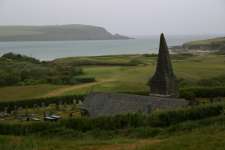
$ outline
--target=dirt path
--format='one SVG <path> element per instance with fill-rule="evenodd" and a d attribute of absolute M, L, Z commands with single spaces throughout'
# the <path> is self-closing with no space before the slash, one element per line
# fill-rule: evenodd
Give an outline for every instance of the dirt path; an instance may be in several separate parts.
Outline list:
<path fill-rule="evenodd" d="M 143 140 L 138 140 L 137 142 L 129 144 L 115 144 L 111 145 L 97 146 L 92 146 L 86 147 L 82 150 L 135 150 L 142 147 L 146 145 L 158 144 L 162 141 L 160 140 L 154 140 L 150 139 L 147 139 Z"/>
<path fill-rule="evenodd" d="M 79 89 L 86 88 L 96 85 L 108 82 L 111 82 L 115 80 L 109 79 L 107 80 L 103 80 L 91 83 L 89 83 L 78 85 L 70 86 L 59 89 L 54 90 L 45 95 L 44 97 L 50 97 L 63 95 L 64 93 L 72 91 Z"/>

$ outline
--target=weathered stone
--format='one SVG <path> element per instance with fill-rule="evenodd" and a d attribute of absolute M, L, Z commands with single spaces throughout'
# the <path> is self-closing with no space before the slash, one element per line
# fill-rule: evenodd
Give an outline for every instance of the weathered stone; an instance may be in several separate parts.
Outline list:
<path fill-rule="evenodd" d="M 149 82 L 151 91 L 150 93 L 151 95 L 175 97 L 178 96 L 177 84 L 177 80 L 175 75 L 174 74 L 172 65 L 170 57 L 168 48 L 164 34 L 161 34 L 160 41 L 159 51 L 158 56 L 156 71 L 155 73 Z"/>
<path fill-rule="evenodd" d="M 111 116 L 119 114 L 135 113 L 140 112 L 145 113 L 149 113 L 157 109 L 170 109 L 179 107 L 183 107 L 188 105 L 187 101 L 183 99 L 172 98 L 160 97 L 148 96 L 132 95 L 128 94 L 112 93 L 93 93 L 88 95 L 85 99 L 83 104 L 80 108 L 84 113 L 82 114 L 87 114 L 91 117 L 107 116 Z"/>

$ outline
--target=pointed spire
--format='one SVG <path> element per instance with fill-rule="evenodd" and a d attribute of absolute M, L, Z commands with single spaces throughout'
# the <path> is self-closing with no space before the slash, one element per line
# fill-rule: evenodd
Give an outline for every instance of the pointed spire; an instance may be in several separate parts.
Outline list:
<path fill-rule="evenodd" d="M 162 33 L 160 37 L 160 41 L 159 50 L 158 57 L 157 66 L 156 73 L 164 74 L 168 74 L 172 75 L 173 74 L 173 70 L 170 57 L 168 48 L 166 40 L 163 33 Z"/>
<path fill-rule="evenodd" d="M 177 83 L 175 75 L 174 76 L 172 65 L 166 40 L 163 33 L 162 33 L 160 37 L 160 41 L 158 57 L 156 71 L 154 75 L 150 81 L 151 90 L 151 94 L 162 95 L 173 96 L 177 95 Z"/>
<path fill-rule="evenodd" d="M 158 50 L 162 50 L 160 51 L 165 50 L 166 53 L 168 53 L 168 48 L 165 37 L 163 33 L 161 33 L 160 38 L 160 49 Z"/>

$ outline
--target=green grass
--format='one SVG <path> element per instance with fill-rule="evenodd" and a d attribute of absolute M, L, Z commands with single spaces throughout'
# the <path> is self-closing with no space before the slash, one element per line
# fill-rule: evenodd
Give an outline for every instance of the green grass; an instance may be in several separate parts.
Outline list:
<path fill-rule="evenodd" d="M 135 141 L 134 140 L 128 139 L 119 138 L 107 140 L 95 139 L 91 138 L 87 138 L 84 140 L 79 140 L 72 138 L 66 138 L 68 139 L 57 137 L 44 137 L 32 136 L 28 137 L 8 136 L 0 136 L 0 149 L 3 150 L 74 150 L 91 149 L 103 148 L 107 146 L 111 146 L 113 144 L 117 145 L 120 144 L 130 144 Z"/>
<path fill-rule="evenodd" d="M 125 134 L 119 134 L 112 136 L 106 136 L 106 134 L 98 135 L 101 132 L 96 132 L 96 136 L 88 136 L 89 134 L 87 132 L 86 136 L 73 135 L 70 133 L 66 134 L 66 132 L 61 134 L 51 136 L 47 135 L 14 136 L 0 135 L 0 149 L 9 150 L 52 150 L 50 149 L 59 150 L 91 150 L 89 149 L 99 150 L 140 150 L 197 150 L 223 150 L 225 145 L 225 140 L 224 142 L 225 134 L 225 121 L 224 116 L 218 116 L 220 117 L 208 118 L 203 120 L 193 121 L 189 121 L 163 129 L 159 134 L 154 135 L 148 135 L 148 129 L 139 129 L 127 130 L 131 135 L 133 131 L 135 136 L 128 136 Z M 138 132 L 139 136 L 136 136 Z"/>
<path fill-rule="evenodd" d="M 146 62 L 149 65 L 143 65 L 128 67 L 88 67 L 84 68 L 84 71 L 91 76 L 95 76 L 97 81 L 105 80 L 108 82 L 97 82 L 96 85 L 92 85 L 91 87 L 87 87 L 70 91 L 63 94 L 67 94 L 72 93 L 77 91 L 87 91 L 91 90 L 98 91 L 110 91 L 115 92 L 122 91 L 147 91 L 148 89 L 147 83 L 150 78 L 153 74 L 155 67 L 152 63 Z M 173 59 L 175 74 L 176 72 L 177 77 L 195 82 L 202 79 L 206 79 L 216 77 L 221 75 L 225 75 L 225 57 L 216 55 L 209 55 L 205 56 L 195 56 L 181 60 L 177 59 Z M 148 58 L 149 60 L 152 60 L 152 58 Z"/>
<path fill-rule="evenodd" d="M 127 66 L 83 66 L 84 72 L 87 76 L 91 76 L 96 78 L 96 82 L 79 85 L 62 86 L 52 85 L 44 85 L 13 87 L 8 87 L 0 88 L 0 100 L 11 100 L 31 98 L 37 97 L 48 96 L 56 96 L 73 94 L 86 93 L 92 91 L 100 91 L 123 92 L 143 91 L 147 92 L 149 89 L 147 83 L 150 78 L 153 75 L 155 68 L 156 61 L 155 63 L 156 58 L 151 56 L 137 55 L 120 55 L 118 56 L 109 56 L 87 57 L 88 59 L 113 61 L 128 62 L 134 58 L 142 59 L 140 60 L 147 65 Z M 211 78 L 225 75 L 225 59 L 224 55 L 219 55 L 210 54 L 206 55 L 200 55 L 188 56 L 178 55 L 172 56 L 173 58 L 174 71 L 179 79 L 181 78 L 192 82 L 196 82 L 202 79 L 207 79 Z M 76 58 L 67 58 L 59 60 L 61 61 L 56 63 L 72 63 Z M 78 60 L 83 58 L 78 57 Z"/>
<path fill-rule="evenodd" d="M 186 150 L 224 150 L 225 144 L 225 139 L 224 141 L 225 135 L 225 129 L 224 127 L 216 126 L 212 126 L 210 127 L 199 129 L 194 130 L 191 132 L 183 134 L 181 132 L 179 135 L 173 136 L 163 139 L 162 140 L 160 143 L 154 144 L 146 145 L 141 148 L 136 149 L 139 150 Z"/>
<path fill-rule="evenodd" d="M 115 134 L 108 133 L 107 136 L 103 132 L 89 133 L 85 133 L 85 136 L 82 136 L 77 133 L 73 133 L 71 130 L 55 133 L 52 135 L 38 135 L 32 134 L 28 136 L 12 136 L 0 135 L 0 149 L 3 150 L 87 150 L 127 150 L 184 150 L 223 150 L 225 146 L 225 120 L 223 115 L 202 120 L 192 121 L 188 121 L 166 128 L 160 129 L 159 133 L 154 134 L 152 129 L 145 128 L 125 130 L 119 134 Z M 149 79 L 153 74 L 155 69 L 155 57 L 148 57 L 141 55 L 123 55 L 121 56 L 108 56 L 81 58 L 78 59 L 90 59 L 114 62 L 121 62 L 125 63 L 129 62 L 133 59 L 139 59 L 146 65 L 128 66 L 84 66 L 84 71 L 86 75 L 96 77 L 97 82 L 78 85 L 61 85 L 63 86 L 49 85 L 23 86 L 5 87 L 0 88 L 0 100 L 5 101 L 13 100 L 62 95 L 85 93 L 92 91 L 128 92 L 147 91 L 149 90 L 146 84 Z M 202 79 L 207 79 L 225 75 L 225 55 L 220 55 L 208 54 L 210 55 L 186 56 L 172 56 L 173 58 L 174 69 L 178 78 L 182 78 L 189 81 L 196 82 Z M 59 59 L 57 63 L 72 63 L 77 60 L 73 58 L 68 58 L 64 59 Z"/>
<path fill-rule="evenodd" d="M 37 98 L 44 97 L 51 91 L 58 89 L 65 88 L 66 86 L 47 85 L 46 85 L 40 85 L 36 86 L 13 86 L 0 88 L 0 101 L 7 101 L 12 100 L 12 101 L 16 100 L 25 99 Z"/>
<path fill-rule="evenodd" d="M 31 122 L 21 122 L 1 123 L 1 133 L 6 135 L 0 135 L 0 149 L 9 150 L 52 150 L 50 149 L 59 150 L 88 150 L 92 149 L 97 150 L 127 150 L 125 149 L 134 150 L 184 150 L 212 150 L 210 149 L 222 150 L 225 145 L 224 139 L 225 137 L 225 117 L 223 109 L 220 108 L 221 111 L 218 115 L 211 117 L 201 109 L 196 111 L 196 108 L 183 109 L 187 112 L 180 116 L 183 112 L 178 111 L 175 116 L 165 110 L 163 116 L 159 118 L 167 120 L 164 115 L 168 114 L 169 120 L 173 120 L 171 124 L 164 126 L 128 126 L 125 128 L 117 128 L 119 124 L 116 123 L 115 129 L 111 129 L 112 122 L 109 126 L 99 120 L 95 122 L 89 122 L 86 127 L 84 121 L 80 122 L 84 125 L 78 125 L 77 122 L 72 122 L 73 125 L 69 125 L 72 120 L 69 120 L 57 123 L 48 123 L 44 122 L 31 124 Z M 185 117 L 189 111 L 195 109 L 195 114 L 191 114 L 195 116 L 203 116 L 197 113 L 204 114 L 205 117 L 201 117 L 197 119 L 191 118 L 182 119 L 181 116 Z M 207 105 L 214 109 L 216 105 L 224 107 L 224 103 L 219 103 L 215 105 Z M 89 130 L 88 125 L 93 126 L 96 122 L 99 126 Z M 176 118 L 183 121 L 173 122 Z M 18 130 L 25 130 L 20 133 L 18 133 Z M 25 136 L 12 136 L 14 135 L 27 135 Z M 115 122 L 121 120 L 117 118 Z M 84 127 L 84 131 L 80 129 Z"/>
<path fill-rule="evenodd" d="M 217 38 L 205 40 L 202 40 L 194 41 L 183 44 L 183 47 L 186 49 L 193 49 L 197 50 L 195 49 L 208 50 L 221 50 L 221 52 L 224 52 L 225 48 L 225 37 L 220 37 L 222 38 Z"/>
<path fill-rule="evenodd" d="M 225 38 L 216 38 L 212 39 L 204 40 L 193 41 L 186 44 L 193 45 L 209 45 L 213 43 L 224 43 L 225 42 Z"/>

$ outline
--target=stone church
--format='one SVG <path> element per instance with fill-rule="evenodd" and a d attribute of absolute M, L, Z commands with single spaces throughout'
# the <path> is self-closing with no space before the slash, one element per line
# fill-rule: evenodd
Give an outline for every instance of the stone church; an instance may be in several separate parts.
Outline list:
<path fill-rule="evenodd" d="M 177 80 L 175 74 L 174 74 L 172 65 L 167 44 L 165 38 L 163 34 L 161 34 L 160 41 L 158 57 L 156 69 L 155 73 L 149 82 L 150 89 L 150 95 L 148 96 L 132 95 L 128 94 L 114 93 L 92 93 L 88 95 L 85 99 L 83 104 L 81 110 L 91 117 L 107 116 L 111 116 L 119 114 L 134 113 L 140 112 L 145 113 L 149 113 L 157 109 L 170 109 L 180 107 L 184 107 L 188 105 L 188 103 L 186 100 L 177 98 L 178 94 L 177 84 Z"/>

